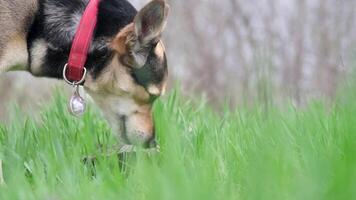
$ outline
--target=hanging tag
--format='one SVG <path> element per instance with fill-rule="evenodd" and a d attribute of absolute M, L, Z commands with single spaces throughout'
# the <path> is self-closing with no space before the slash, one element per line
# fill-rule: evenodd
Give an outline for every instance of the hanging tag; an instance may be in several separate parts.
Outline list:
<path fill-rule="evenodd" d="M 76 85 L 74 87 L 74 92 L 71 98 L 70 97 L 69 106 L 69 110 L 72 115 L 76 117 L 80 117 L 81 116 L 85 113 L 86 107 L 86 103 L 84 99 L 84 98 L 81 97 L 79 91 L 79 87 L 80 86 Z"/>

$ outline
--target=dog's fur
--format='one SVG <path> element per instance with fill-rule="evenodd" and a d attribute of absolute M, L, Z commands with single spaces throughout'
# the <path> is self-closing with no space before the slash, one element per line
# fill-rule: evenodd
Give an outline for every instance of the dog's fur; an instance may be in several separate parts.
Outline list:
<path fill-rule="evenodd" d="M 104 113 L 114 132 L 119 133 L 121 144 L 137 144 L 147 146 L 154 145 L 154 126 L 151 110 L 153 101 L 164 92 L 167 78 L 167 63 L 164 46 L 160 38 L 166 23 L 169 8 L 164 0 L 153 0 L 138 12 L 127 0 L 101 0 L 99 6 L 98 21 L 87 62 L 86 67 L 88 71 L 84 87 Z M 57 78 L 62 79 L 63 68 L 67 61 L 74 36 L 81 17 L 89 0 L 0 0 L 0 73 L 13 70 L 27 70 L 35 76 Z"/>

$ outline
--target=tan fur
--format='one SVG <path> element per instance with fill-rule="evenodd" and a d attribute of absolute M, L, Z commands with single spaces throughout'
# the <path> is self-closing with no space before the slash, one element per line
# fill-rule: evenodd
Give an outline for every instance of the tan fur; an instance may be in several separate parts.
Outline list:
<path fill-rule="evenodd" d="M 165 48 L 163 43 L 161 40 L 157 45 L 155 49 L 155 53 L 162 61 L 164 58 L 165 52 Z"/>
<path fill-rule="evenodd" d="M 38 0 L 0 0 L 0 25 L 1 29 L 0 36 L 0 73 L 8 71 L 13 70 L 13 66 L 21 64 L 25 67 L 27 63 L 27 46 L 26 37 L 29 26 L 32 22 L 38 9 Z M 23 67 L 22 70 L 26 70 L 27 68 Z"/>
<path fill-rule="evenodd" d="M 132 77 L 128 71 L 129 69 L 121 63 L 120 63 L 118 59 L 119 55 L 116 55 L 110 64 L 106 67 L 104 72 L 102 72 L 101 76 L 94 80 L 92 77 L 88 76 L 84 86 L 89 90 L 100 93 L 109 93 L 114 94 L 118 96 L 127 96 L 132 97 L 135 101 L 142 102 L 147 102 L 149 99 L 149 95 L 143 87 L 135 83 Z"/>
<path fill-rule="evenodd" d="M 120 55 L 126 54 L 127 52 L 127 48 L 128 36 L 134 33 L 134 24 L 132 23 L 128 25 L 119 32 L 115 38 L 112 43 L 112 48 L 116 50 Z"/>
<path fill-rule="evenodd" d="M 149 106 L 140 106 L 137 112 L 131 114 L 131 115 L 128 119 L 127 126 L 128 124 L 128 131 L 136 133 L 137 134 L 132 134 L 128 135 L 130 141 L 134 143 L 139 143 L 143 140 L 147 140 L 153 137 L 154 132 L 153 129 L 154 124 L 153 123 L 153 119 L 151 113 L 151 107 Z M 129 128 L 134 127 L 134 130 Z"/>
<path fill-rule="evenodd" d="M 122 115 L 126 116 L 127 120 L 126 128 L 129 133 L 141 133 L 139 134 L 127 134 L 131 142 L 140 141 L 152 137 L 153 131 L 153 121 L 151 115 L 151 105 L 149 101 L 149 94 L 143 87 L 135 83 L 132 77 L 128 72 L 128 68 L 119 62 L 118 53 L 106 69 L 102 72 L 101 76 L 94 80 L 90 75 L 88 76 L 84 86 L 86 90 L 95 101 L 97 105 L 101 108 L 115 133 L 123 132 L 122 127 L 118 122 L 118 115 Z M 124 141 L 121 137 L 119 141 Z M 142 138 L 140 140 L 136 137 Z"/>
<path fill-rule="evenodd" d="M 5 45 L 5 50 L 1 57 L 0 58 L 0 72 L 4 72 L 14 70 L 25 70 L 27 65 L 28 58 L 27 45 L 25 37 L 20 35 L 14 35 Z"/>
<path fill-rule="evenodd" d="M 147 90 L 148 90 L 149 93 L 154 96 L 158 96 L 162 93 L 161 92 L 160 88 L 156 85 L 152 85 L 154 84 L 150 85 L 149 85 Z"/>

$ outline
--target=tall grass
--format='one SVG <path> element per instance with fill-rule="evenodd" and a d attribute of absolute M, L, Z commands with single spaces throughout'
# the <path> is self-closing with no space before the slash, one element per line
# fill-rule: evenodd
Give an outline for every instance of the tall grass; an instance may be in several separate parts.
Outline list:
<path fill-rule="evenodd" d="M 39 121 L 24 115 L 19 110 L 10 124 L 0 126 L 0 157 L 3 161 L 6 186 L 0 186 L 0 199 L 21 199 L 25 200 L 52 199 L 64 200 L 69 199 L 177 199 L 274 199 L 356 199 L 356 97 L 345 92 L 344 96 L 331 105 L 315 102 L 304 108 L 296 108 L 290 105 L 282 108 L 271 108 L 267 110 L 258 107 L 252 108 L 226 109 L 221 113 L 214 112 L 204 101 L 191 102 L 183 99 L 179 93 L 174 92 L 165 99 L 158 101 L 155 106 L 156 128 L 161 149 L 161 154 L 148 156 L 141 152 L 125 162 L 126 167 L 120 167 L 117 156 L 104 156 L 111 146 L 115 145 L 115 138 L 97 110 L 91 107 L 82 119 L 74 119 L 67 112 L 65 99 L 60 95 L 56 95 L 52 104 L 44 108 Z M 98 157 L 94 165 L 82 162 L 82 158 L 89 155 Z"/>

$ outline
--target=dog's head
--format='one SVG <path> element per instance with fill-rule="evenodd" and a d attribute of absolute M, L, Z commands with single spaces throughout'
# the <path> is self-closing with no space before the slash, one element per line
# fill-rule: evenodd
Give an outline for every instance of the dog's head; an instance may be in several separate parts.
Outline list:
<path fill-rule="evenodd" d="M 88 76 L 84 86 L 87 91 L 102 110 L 105 116 L 109 122 L 114 132 L 119 134 L 121 143 L 128 144 L 140 145 L 144 147 L 151 147 L 155 146 L 154 135 L 154 122 L 152 114 L 152 105 L 155 100 L 164 93 L 167 79 L 167 63 L 164 46 L 161 40 L 161 34 L 166 24 L 169 8 L 164 0 L 153 0 L 138 12 L 133 22 L 121 30 L 111 42 L 110 46 L 115 54 L 108 65 L 98 77 L 94 77 Z"/>

